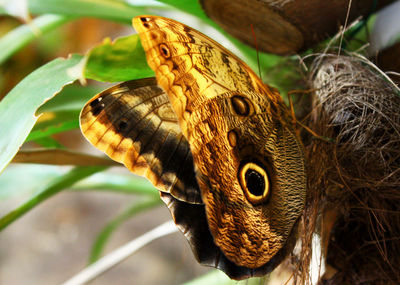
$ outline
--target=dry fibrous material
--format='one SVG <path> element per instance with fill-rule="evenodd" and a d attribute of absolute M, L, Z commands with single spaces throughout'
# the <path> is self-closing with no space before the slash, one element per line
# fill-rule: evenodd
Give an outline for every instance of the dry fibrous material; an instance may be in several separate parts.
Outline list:
<path fill-rule="evenodd" d="M 321 136 L 329 138 L 330 142 L 318 139 L 311 140 L 305 147 L 309 166 L 309 181 L 308 202 L 303 219 L 304 226 L 302 260 L 303 283 L 308 278 L 304 275 L 309 263 L 311 233 L 318 227 L 329 243 L 327 254 L 327 263 L 335 269 L 335 275 L 324 281 L 328 284 L 400 284 L 400 93 L 398 88 L 368 60 L 359 56 L 342 56 L 325 54 L 316 58 L 311 66 L 309 80 L 310 88 L 315 90 L 313 101 L 313 107 L 308 126 Z M 322 220 L 322 224 L 317 226 L 317 216 Z"/>
<path fill-rule="evenodd" d="M 315 100 L 316 108 L 325 113 L 324 115 L 329 117 L 327 127 L 335 129 L 335 139 L 339 145 L 351 151 L 350 159 L 361 159 L 361 163 L 373 162 L 380 170 L 391 171 L 393 167 L 399 166 L 399 161 L 395 162 L 400 154 L 399 144 L 400 138 L 400 95 L 395 87 L 369 66 L 365 59 L 340 56 L 325 56 L 318 69 L 312 71 L 313 86 L 316 96 Z M 372 161 L 371 156 L 375 157 Z"/>

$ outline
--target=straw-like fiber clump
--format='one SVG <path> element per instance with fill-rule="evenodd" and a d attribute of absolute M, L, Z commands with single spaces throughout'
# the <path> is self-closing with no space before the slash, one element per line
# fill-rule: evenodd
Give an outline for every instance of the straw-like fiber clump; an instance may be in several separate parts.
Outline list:
<path fill-rule="evenodd" d="M 305 144 L 309 167 L 309 182 L 308 203 L 303 220 L 305 231 L 303 239 L 303 255 L 305 263 L 310 254 L 306 246 L 310 239 L 310 230 L 320 227 L 328 242 L 327 263 L 335 269 L 330 271 L 331 276 L 325 282 L 329 284 L 400 284 L 400 93 L 398 88 L 368 60 L 358 56 L 341 56 L 324 54 L 316 58 L 311 66 L 309 80 L 310 88 L 315 90 L 313 101 L 313 109 L 309 123 L 309 127 L 327 140 L 315 139 Z M 322 221 L 321 227 L 317 224 L 318 219 Z M 303 264 L 303 270 L 307 268 L 307 264 Z"/>

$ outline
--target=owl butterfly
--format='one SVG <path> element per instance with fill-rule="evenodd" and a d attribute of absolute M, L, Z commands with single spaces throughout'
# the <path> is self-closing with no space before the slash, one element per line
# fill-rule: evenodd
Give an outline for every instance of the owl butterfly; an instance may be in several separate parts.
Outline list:
<path fill-rule="evenodd" d="M 138 31 L 149 65 L 156 72 L 156 77 L 125 82 L 104 91 L 87 103 L 81 112 L 81 129 L 88 140 L 115 160 L 122 163 L 134 173 L 145 176 L 159 189 L 162 200 L 167 204 L 177 225 L 187 238 L 197 259 L 202 264 L 217 267 L 234 279 L 241 279 L 263 275 L 276 267 L 293 247 L 296 223 L 304 207 L 306 190 L 306 181 L 302 145 L 294 127 L 295 120 L 277 92 L 263 83 L 251 69 L 237 57 L 220 45 L 199 32 L 176 21 L 156 16 L 141 16 L 133 19 L 133 26 Z"/>

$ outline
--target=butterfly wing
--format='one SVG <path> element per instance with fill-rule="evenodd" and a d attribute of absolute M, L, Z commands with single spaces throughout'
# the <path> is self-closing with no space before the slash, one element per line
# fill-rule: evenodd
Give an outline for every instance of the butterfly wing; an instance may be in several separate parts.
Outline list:
<path fill-rule="evenodd" d="M 155 71 L 158 84 L 168 93 L 173 107 L 178 118 L 184 135 L 186 136 L 185 120 L 193 110 L 200 106 L 207 100 L 224 93 L 229 92 L 251 91 L 268 96 L 271 101 L 276 102 L 281 101 L 280 96 L 261 81 L 257 75 L 242 61 L 219 44 L 199 32 L 171 19 L 153 16 L 141 16 L 133 19 L 133 25 L 139 33 L 149 66 Z"/>
<path fill-rule="evenodd" d="M 193 160 L 188 142 L 182 134 L 175 115 L 172 109 L 167 95 L 157 84 L 155 78 L 149 78 L 125 82 L 110 88 L 93 97 L 83 108 L 80 117 L 80 124 L 82 132 L 87 139 L 96 147 L 107 154 L 112 159 L 123 164 L 131 171 L 136 174 L 145 176 L 161 191 L 170 193 L 177 198 L 192 203 L 202 203 L 199 190 L 194 171 Z"/>
<path fill-rule="evenodd" d="M 288 253 L 287 249 L 280 250 L 275 256 L 273 260 L 258 268 L 250 268 L 243 266 L 239 266 L 226 257 L 223 251 L 215 243 L 209 229 L 204 205 L 186 203 L 179 200 L 167 193 L 161 193 L 161 198 L 168 207 L 176 224 L 182 233 L 184 233 L 189 242 L 196 259 L 203 265 L 217 268 L 223 271 L 231 278 L 236 280 L 240 280 L 251 277 L 260 277 L 272 271 L 275 267 L 281 263 Z M 288 242 L 293 243 L 294 239 Z"/>
<path fill-rule="evenodd" d="M 176 21 L 156 16 L 142 16 L 134 19 L 133 24 L 141 39 L 149 65 L 156 73 L 157 81 L 169 96 L 183 134 L 189 143 L 195 164 L 197 178 L 205 205 L 207 223 L 215 243 L 227 258 L 238 266 L 256 270 L 276 263 L 277 258 L 288 243 L 289 237 L 304 207 L 305 193 L 305 171 L 302 146 L 293 126 L 293 119 L 278 93 L 264 84 L 247 65 L 220 45 L 198 32 Z"/>

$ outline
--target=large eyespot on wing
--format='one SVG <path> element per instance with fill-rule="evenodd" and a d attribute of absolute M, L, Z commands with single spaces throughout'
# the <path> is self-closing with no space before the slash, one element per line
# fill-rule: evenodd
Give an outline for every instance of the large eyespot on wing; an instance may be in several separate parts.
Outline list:
<path fill-rule="evenodd" d="M 195 175 L 192 155 L 188 144 L 181 132 L 168 98 L 164 91 L 157 84 L 155 78 L 145 78 L 147 79 L 133 80 L 119 84 L 104 91 L 92 98 L 82 109 L 80 117 L 80 125 L 83 134 L 94 146 L 104 152 L 112 159 L 123 164 L 131 171 L 136 174 L 145 176 L 161 191 L 168 192 L 178 199 L 192 203 L 202 203 Z"/>
<path fill-rule="evenodd" d="M 250 91 L 265 95 L 274 101 L 281 101 L 280 96 L 263 83 L 255 73 L 241 60 L 222 46 L 199 32 L 171 19 L 154 16 L 141 16 L 133 19 L 133 26 L 138 32 L 145 51 L 149 66 L 155 71 L 158 83 L 167 92 L 181 125 L 182 130 L 185 136 L 185 127 L 181 121 L 185 116 L 185 112 L 189 113 L 205 101 L 225 92 L 234 91 Z"/>
<path fill-rule="evenodd" d="M 277 265 L 275 257 L 281 252 L 288 250 L 288 241 L 295 233 L 294 228 L 304 208 L 306 189 L 306 181 L 304 161 L 301 143 L 290 122 L 286 122 L 276 116 L 260 94 L 249 92 L 229 92 L 213 98 L 192 113 L 189 126 L 190 132 L 189 141 L 198 171 L 197 177 L 202 193 L 210 231 L 216 244 L 227 258 L 239 266 L 255 269 L 272 264 Z"/>

